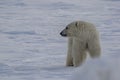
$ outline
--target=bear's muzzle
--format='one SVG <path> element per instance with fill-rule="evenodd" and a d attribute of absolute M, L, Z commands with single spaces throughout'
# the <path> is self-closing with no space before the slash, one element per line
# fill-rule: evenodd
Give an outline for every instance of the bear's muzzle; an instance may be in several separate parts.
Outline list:
<path fill-rule="evenodd" d="M 68 35 L 63 32 L 65 31 L 63 31 L 59 34 L 62 36 L 66 37 Z"/>

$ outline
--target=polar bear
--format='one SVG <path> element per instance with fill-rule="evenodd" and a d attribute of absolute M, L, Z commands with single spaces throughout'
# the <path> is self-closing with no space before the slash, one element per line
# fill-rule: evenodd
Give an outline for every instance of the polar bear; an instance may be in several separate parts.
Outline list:
<path fill-rule="evenodd" d="M 94 25 L 91 23 L 83 21 L 75 21 L 67 25 L 65 29 L 60 33 L 61 36 L 68 37 L 68 50 L 67 55 L 66 66 L 74 66 L 76 67 L 80 65 L 86 60 L 87 54 L 87 53 L 89 54 L 91 58 L 96 58 L 100 56 L 101 54 L 101 48 L 100 44 L 99 33 Z"/>

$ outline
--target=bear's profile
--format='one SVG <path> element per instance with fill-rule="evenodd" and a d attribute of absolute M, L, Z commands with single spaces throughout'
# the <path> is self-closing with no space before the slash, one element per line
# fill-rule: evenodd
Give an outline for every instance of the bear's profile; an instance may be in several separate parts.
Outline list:
<path fill-rule="evenodd" d="M 90 57 L 95 58 L 95 57 L 99 57 L 101 53 L 101 50 L 99 37 L 99 33 L 94 25 L 91 23 L 83 21 L 77 21 L 73 22 L 67 25 L 65 29 L 60 33 L 61 36 L 68 37 L 68 50 L 67 57 L 66 66 L 74 66 L 76 67 L 82 64 L 85 60 L 87 56 L 87 52 L 90 56 Z"/>

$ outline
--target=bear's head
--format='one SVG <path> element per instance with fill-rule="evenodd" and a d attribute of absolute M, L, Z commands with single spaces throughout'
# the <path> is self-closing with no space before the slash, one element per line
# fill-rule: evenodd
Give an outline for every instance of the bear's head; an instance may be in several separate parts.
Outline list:
<path fill-rule="evenodd" d="M 81 26 L 83 26 L 83 23 L 80 21 L 77 21 L 73 22 L 67 25 L 65 29 L 60 33 L 61 36 L 68 37 L 78 37 L 78 35 L 80 32 Z"/>

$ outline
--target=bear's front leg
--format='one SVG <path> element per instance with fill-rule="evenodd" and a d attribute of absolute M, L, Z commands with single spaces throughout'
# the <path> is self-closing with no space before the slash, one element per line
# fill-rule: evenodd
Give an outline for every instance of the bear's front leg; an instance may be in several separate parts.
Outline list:
<path fill-rule="evenodd" d="M 67 55 L 66 66 L 73 66 L 73 62 L 72 53 L 72 48 L 73 42 L 73 38 L 68 38 L 68 50 Z"/>
<path fill-rule="evenodd" d="M 82 47 L 84 46 L 82 42 L 81 44 L 81 41 L 79 39 L 75 38 L 73 40 L 72 53 L 73 61 L 73 65 L 76 67 L 82 64 L 83 62 L 84 61 L 85 61 L 87 55 L 85 49 Z"/>

